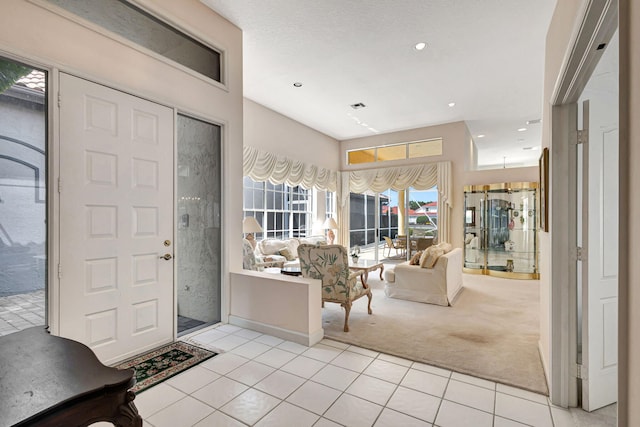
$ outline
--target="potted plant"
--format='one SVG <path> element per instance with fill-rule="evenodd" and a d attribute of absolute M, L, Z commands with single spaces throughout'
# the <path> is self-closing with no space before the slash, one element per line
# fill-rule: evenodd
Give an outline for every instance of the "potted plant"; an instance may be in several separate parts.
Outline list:
<path fill-rule="evenodd" d="M 360 250 L 360 249 L 358 245 L 356 245 L 351 249 L 351 253 L 352 261 L 355 263 L 357 263 L 359 258 Z"/>

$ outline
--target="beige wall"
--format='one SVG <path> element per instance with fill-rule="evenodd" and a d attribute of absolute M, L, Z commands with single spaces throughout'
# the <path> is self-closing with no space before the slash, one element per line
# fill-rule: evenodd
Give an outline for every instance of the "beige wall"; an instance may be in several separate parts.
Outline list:
<path fill-rule="evenodd" d="M 242 165 L 242 110 L 242 34 L 240 30 L 196 0 L 141 0 L 136 2 L 162 16 L 171 17 L 167 21 L 179 27 L 189 27 L 195 36 L 224 51 L 225 63 L 226 89 L 208 80 L 186 72 L 180 67 L 166 62 L 91 28 L 52 12 L 36 3 L 23 0 L 2 0 L 4 13 L 0 14 L 0 54 L 51 70 L 55 68 L 164 104 L 196 117 L 223 125 L 223 171 L 224 199 L 222 216 L 223 236 L 222 246 L 226 249 L 226 254 L 238 254 L 238 256 L 223 256 L 223 302 L 228 292 L 229 268 L 240 268 L 242 204 L 242 170 L 237 165 Z M 50 154 L 55 156 L 57 120 L 53 109 Z M 53 236 L 50 240 L 50 263 L 56 265 L 56 227 L 52 227 Z M 57 310 L 56 293 L 52 292 L 51 306 Z M 55 224 L 55 209 L 50 209 L 50 223 Z M 50 277 L 50 289 L 55 288 L 55 277 Z M 227 307 L 222 307 L 223 317 L 227 312 Z M 53 89 L 58 86 L 54 80 Z"/>
<path fill-rule="evenodd" d="M 322 327 L 321 280 L 244 270 L 238 273 L 231 273 L 231 302 L 230 323 L 255 330 L 308 346 L 314 345 L 322 339 L 324 334 Z"/>
<path fill-rule="evenodd" d="M 485 170 L 473 171 L 469 171 L 465 173 L 465 185 L 478 185 L 509 182 L 539 182 L 538 166 L 534 167 L 529 167 L 509 168 Z"/>
<path fill-rule="evenodd" d="M 430 157 L 427 161 L 416 159 L 384 162 L 384 164 L 346 165 L 346 155 L 341 156 L 341 170 L 358 170 L 370 168 L 391 167 L 448 161 L 452 161 L 452 187 L 451 240 L 454 247 L 462 247 L 463 237 L 463 216 L 462 211 L 465 165 L 465 160 L 469 147 L 467 146 L 469 133 L 465 122 L 456 122 L 446 124 L 383 134 L 341 141 L 341 153 L 354 149 L 379 146 L 389 144 L 407 142 L 441 137 L 443 141 L 443 155 Z"/>
<path fill-rule="evenodd" d="M 442 137 L 443 141 L 443 155 L 429 158 L 426 162 L 452 161 L 452 166 L 453 206 L 451 216 L 451 243 L 456 247 L 462 247 L 463 241 L 463 214 L 464 186 L 475 184 L 488 184 L 504 182 L 538 181 L 538 167 L 515 168 L 474 171 L 476 151 L 469 130 L 464 122 L 456 122 L 446 124 L 342 141 L 341 146 L 343 153 L 353 149 Z M 341 166 L 343 170 L 355 170 L 369 168 L 389 167 L 420 164 L 425 161 L 418 160 L 388 161 L 382 165 L 378 164 L 362 165 L 346 165 L 346 155 L 341 156 Z"/>
<path fill-rule="evenodd" d="M 635 0 L 619 0 L 620 34 L 620 168 L 621 172 L 620 189 L 621 208 L 620 213 L 620 262 L 619 323 L 618 422 L 619 426 L 640 426 L 640 358 L 640 291 L 640 267 L 637 262 L 640 257 L 640 223 L 634 219 L 640 210 L 640 198 L 637 191 L 640 186 L 640 126 L 638 119 L 640 115 L 640 56 L 638 52 L 640 45 L 640 4 Z"/>
<path fill-rule="evenodd" d="M 295 160 L 333 170 L 339 170 L 339 157 L 340 153 L 338 141 L 246 98 L 244 98 L 244 145 L 261 149 L 276 154 L 283 155 Z"/>
<path fill-rule="evenodd" d="M 559 81 L 563 66 L 576 35 L 576 31 L 582 19 L 583 13 L 587 0 L 569 0 L 558 2 L 547 34 L 545 56 L 543 119 L 542 142 L 542 147 L 551 147 L 551 105 L 556 88 Z M 540 231 L 539 238 L 540 256 L 539 260 L 540 274 L 540 345 L 541 355 L 547 378 L 549 383 L 552 374 L 551 369 L 551 330 L 553 326 L 551 316 L 551 242 L 550 233 Z M 566 210 L 569 206 L 553 206 L 551 194 L 549 200 L 550 218 L 554 209 Z M 554 177 L 550 171 L 550 183 L 562 177 Z M 549 191 L 553 192 L 553 183 Z M 551 230 L 553 230 L 553 222 L 551 222 Z M 555 326 L 560 327 L 559 323 Z"/>

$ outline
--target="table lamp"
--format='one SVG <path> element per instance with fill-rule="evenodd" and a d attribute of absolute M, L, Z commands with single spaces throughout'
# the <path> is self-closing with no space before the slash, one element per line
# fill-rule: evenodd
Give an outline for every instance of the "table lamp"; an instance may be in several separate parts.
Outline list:
<path fill-rule="evenodd" d="M 323 225 L 323 228 L 328 230 L 327 232 L 327 236 L 328 244 L 333 244 L 335 237 L 335 233 L 334 235 L 333 229 L 338 229 L 338 226 L 336 222 L 333 218 L 334 217 L 330 217 L 325 220 L 325 221 Z"/>
<path fill-rule="evenodd" d="M 246 235 L 245 237 L 249 242 L 255 250 L 255 248 L 257 243 L 254 237 L 254 233 L 259 233 L 263 232 L 263 230 L 259 223 L 258 223 L 254 217 L 245 217 L 243 220 L 243 231 Z"/>

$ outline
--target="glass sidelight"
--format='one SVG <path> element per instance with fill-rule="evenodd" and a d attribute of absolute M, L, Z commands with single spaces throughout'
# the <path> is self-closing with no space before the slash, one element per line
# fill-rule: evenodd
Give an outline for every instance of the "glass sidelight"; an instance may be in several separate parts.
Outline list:
<path fill-rule="evenodd" d="M 46 192 L 47 162 L 47 73 L 7 59 L 0 58 L 0 305 L 5 313 L 0 315 L 0 335 L 14 332 L 27 327 L 46 324 L 45 301 L 45 291 L 47 283 L 47 209 Z"/>
<path fill-rule="evenodd" d="M 179 114 L 177 118 L 177 216 L 176 253 L 178 312 L 178 334 L 218 322 L 221 317 L 221 197 L 221 127 Z"/>

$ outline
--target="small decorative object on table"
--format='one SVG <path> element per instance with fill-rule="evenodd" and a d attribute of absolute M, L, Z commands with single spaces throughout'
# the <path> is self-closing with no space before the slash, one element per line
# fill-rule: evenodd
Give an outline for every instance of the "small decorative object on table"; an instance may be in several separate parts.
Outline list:
<path fill-rule="evenodd" d="M 360 249 L 358 245 L 356 245 L 351 249 L 351 253 L 352 261 L 355 263 L 357 263 L 359 258 L 360 250 Z"/>
<path fill-rule="evenodd" d="M 514 264 L 513 259 L 507 259 L 506 270 L 508 272 L 513 272 L 514 270 Z"/>

